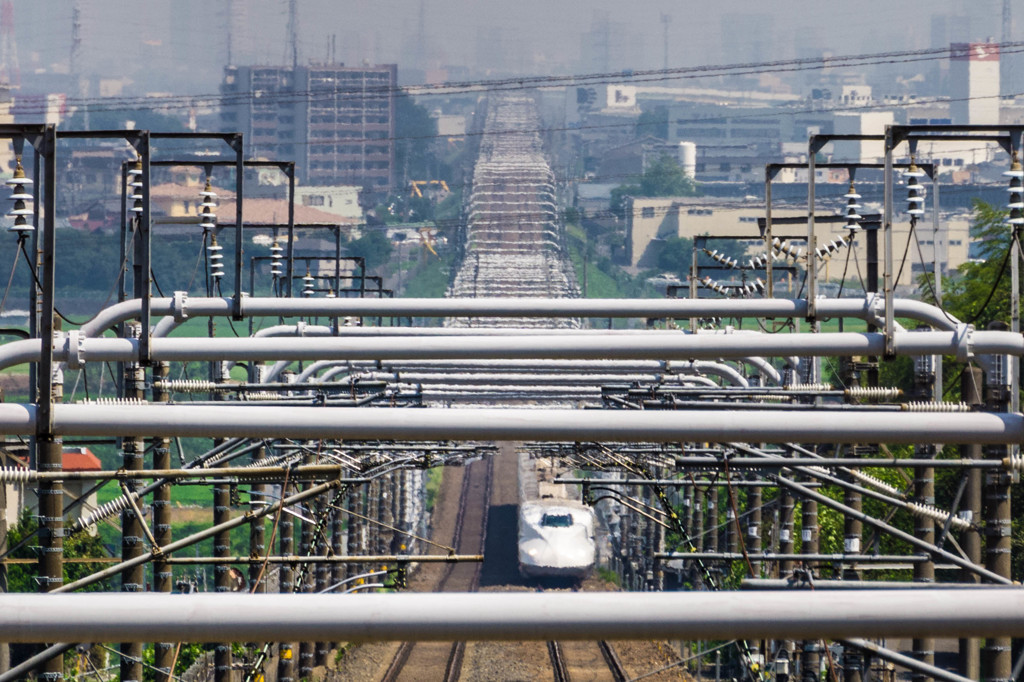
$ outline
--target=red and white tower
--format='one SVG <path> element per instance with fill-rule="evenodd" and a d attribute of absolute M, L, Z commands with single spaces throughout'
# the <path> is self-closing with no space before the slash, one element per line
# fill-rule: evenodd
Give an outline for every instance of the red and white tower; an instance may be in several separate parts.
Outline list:
<path fill-rule="evenodd" d="M 1000 116 L 1000 58 L 999 43 L 953 43 L 950 48 L 950 114 L 954 124 L 998 124 Z"/>

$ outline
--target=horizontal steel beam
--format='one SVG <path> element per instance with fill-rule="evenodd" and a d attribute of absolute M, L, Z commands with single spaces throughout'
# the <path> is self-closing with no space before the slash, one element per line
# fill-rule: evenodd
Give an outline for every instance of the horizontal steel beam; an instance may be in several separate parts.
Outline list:
<path fill-rule="evenodd" d="M 422 409 L 252 406 L 243 402 L 236 405 L 210 405 L 198 406 L 155 404 L 104 405 L 58 404 L 53 406 L 53 431 L 58 436 L 121 436 L 386 439 L 645 442 L 722 442 L 888 443 L 897 444 L 934 443 L 1014 444 L 1024 442 L 1024 416 L 1017 413 L 937 413 L 883 412 L 866 414 L 857 412 L 745 411 L 700 412 L 548 409 Z M 29 404 L 0 404 L 0 435 L 31 435 L 35 432 L 36 406 Z"/>
<path fill-rule="evenodd" d="M 963 637 L 1024 636 L 1024 590 L 882 590 L 875 592 L 713 592 L 623 593 L 488 593 L 328 595 L 216 594 L 168 595 L 152 593 L 0 594 L 0 640 L 10 642 L 76 641 L 158 642 L 279 641 L 283 633 L 297 641 L 520 641 L 634 639 L 682 639 L 697 640 L 747 638 L 810 639 L 852 637 Z"/>

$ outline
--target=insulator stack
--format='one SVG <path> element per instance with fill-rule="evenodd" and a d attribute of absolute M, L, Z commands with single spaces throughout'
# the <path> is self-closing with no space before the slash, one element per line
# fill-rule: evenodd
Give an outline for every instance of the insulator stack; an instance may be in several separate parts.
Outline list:
<path fill-rule="evenodd" d="M 146 405 L 150 404 L 148 401 L 135 398 L 97 398 L 95 399 L 86 399 L 77 401 L 77 404 L 88 405 L 121 406 L 131 406 Z"/>
<path fill-rule="evenodd" d="M 737 269 L 741 267 L 738 261 L 716 250 L 710 250 L 704 247 L 703 252 L 717 262 L 730 269 Z"/>
<path fill-rule="evenodd" d="M 21 163 L 22 158 L 18 157 L 13 177 L 6 181 L 6 184 L 12 188 L 12 193 L 8 200 L 14 202 L 12 209 L 6 214 L 14 219 L 14 223 L 7 230 L 17 234 L 20 238 L 34 231 L 34 225 L 29 222 L 29 218 L 34 215 L 33 209 L 29 208 L 26 202 L 34 201 L 33 195 L 27 191 L 26 186 L 32 184 L 32 180 L 28 179 Z"/>
<path fill-rule="evenodd" d="M 827 259 L 838 252 L 843 248 L 849 245 L 849 241 L 847 237 L 843 236 L 837 240 L 833 240 L 824 246 L 816 249 L 816 254 L 819 259 Z"/>
<path fill-rule="evenodd" d="M 160 381 L 154 382 L 154 388 L 161 391 L 180 393 L 204 393 L 224 388 L 224 386 L 211 381 L 201 380 L 188 380 L 178 380 Z"/>
<path fill-rule="evenodd" d="M 283 263 L 284 257 L 283 253 L 284 249 L 275 238 L 270 248 L 271 268 L 271 274 L 274 278 L 278 278 L 284 276 L 284 267 Z"/>
<path fill-rule="evenodd" d="M 212 230 L 216 228 L 216 220 L 217 216 L 212 212 L 217 206 L 216 200 L 217 194 L 212 190 L 211 179 L 207 178 L 204 189 L 200 192 L 201 202 L 198 207 L 201 209 L 199 226 L 207 230 Z"/>
<path fill-rule="evenodd" d="M 1010 179 L 1008 188 L 1009 196 L 1007 207 L 1009 211 L 1007 222 L 1013 230 L 1017 230 L 1024 226 L 1024 171 L 1015 150 L 1010 169 L 1002 174 Z"/>
<path fill-rule="evenodd" d="M 216 235 L 211 235 L 210 243 L 206 246 L 208 256 L 211 278 L 216 281 L 221 279 L 225 273 L 223 261 L 223 247 L 217 243 Z"/>
<path fill-rule="evenodd" d="M 132 207 L 128 210 L 136 215 L 141 215 L 143 211 L 143 197 L 142 193 L 143 181 L 143 170 L 141 159 L 136 161 L 127 173 L 129 198 L 132 202 Z"/>
<path fill-rule="evenodd" d="M 847 200 L 846 209 L 846 223 L 845 228 L 851 231 L 851 233 L 862 229 L 859 222 L 862 218 L 858 211 L 862 206 L 858 203 L 861 198 L 860 194 L 856 192 L 853 180 L 851 180 L 847 193 L 842 196 Z"/>
<path fill-rule="evenodd" d="M 761 254 L 750 259 L 747 263 L 745 267 L 752 270 L 758 270 L 765 269 L 769 261 L 774 262 L 780 260 L 780 256 L 776 252 Z"/>
<path fill-rule="evenodd" d="M 861 483 L 871 486 L 894 497 L 902 497 L 904 492 L 882 480 L 858 470 L 850 470 L 850 476 Z"/>
<path fill-rule="evenodd" d="M 30 469 L 22 467 L 0 467 L 0 483 L 25 483 L 30 481 L 34 471 Z"/>
<path fill-rule="evenodd" d="M 316 280 L 307 267 L 306 275 L 303 278 L 303 288 L 302 295 L 306 297 L 312 297 L 315 293 L 315 284 Z"/>
<path fill-rule="evenodd" d="M 78 532 L 101 521 L 125 510 L 130 506 L 129 498 L 122 494 L 121 496 L 101 505 L 94 511 L 76 520 L 71 532 Z M 136 492 L 130 493 L 132 499 L 138 500 L 139 496 Z"/>
<path fill-rule="evenodd" d="M 240 400 L 245 401 L 264 401 L 277 400 L 281 399 L 280 394 L 267 391 L 244 393 L 240 395 Z"/>
<path fill-rule="evenodd" d="M 1003 459 L 1003 465 L 1006 470 L 1020 473 L 1020 472 L 1024 471 L 1024 455 L 1018 454 Z"/>
<path fill-rule="evenodd" d="M 725 297 L 745 296 L 749 297 L 757 293 L 763 293 L 767 290 L 764 283 L 759 277 L 753 282 L 735 286 L 724 285 L 712 279 L 707 275 L 700 281 L 703 286 Z"/>
<path fill-rule="evenodd" d="M 897 388 L 887 387 L 849 387 L 844 390 L 844 397 L 849 399 L 866 400 L 894 400 L 898 398 L 902 395 L 902 390 Z"/>
<path fill-rule="evenodd" d="M 924 402 L 909 402 L 901 405 L 902 410 L 907 412 L 926 413 L 957 413 L 972 412 L 972 407 L 965 403 L 946 403 Z"/>
<path fill-rule="evenodd" d="M 904 172 L 904 176 L 907 180 L 907 200 L 908 204 L 907 213 L 915 220 L 924 214 L 923 204 L 925 200 L 923 194 L 923 188 L 918 180 L 926 175 L 914 162 L 912 157 L 910 167 Z"/>
<path fill-rule="evenodd" d="M 799 248 L 793 247 L 789 243 L 780 241 L 778 238 L 774 238 L 772 244 L 772 248 L 787 257 L 794 260 L 801 260 L 804 256 L 804 250 Z"/>
<path fill-rule="evenodd" d="M 971 524 L 966 519 L 956 516 L 951 516 L 949 513 L 930 505 L 921 504 L 914 502 L 908 502 L 907 509 L 915 516 L 921 518 L 929 518 L 939 524 L 945 524 L 949 519 L 951 527 L 961 530 L 967 530 L 971 528 Z"/>
<path fill-rule="evenodd" d="M 806 383 L 802 384 L 790 384 L 785 386 L 784 390 L 788 392 L 816 392 L 829 391 L 833 390 L 832 384 L 823 383 Z"/>

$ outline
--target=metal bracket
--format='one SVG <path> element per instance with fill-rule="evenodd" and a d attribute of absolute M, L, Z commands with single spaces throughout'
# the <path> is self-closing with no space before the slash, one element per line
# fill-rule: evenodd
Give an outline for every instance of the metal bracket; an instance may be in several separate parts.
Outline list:
<path fill-rule="evenodd" d="M 876 292 L 872 292 L 865 295 L 865 302 L 864 311 L 865 319 L 868 323 L 880 328 L 885 328 L 885 300 L 883 296 Z"/>
<path fill-rule="evenodd" d="M 967 324 L 959 324 L 954 332 L 956 341 L 956 358 L 958 362 L 967 362 L 974 359 L 973 342 L 973 338 L 974 326 Z"/>
<path fill-rule="evenodd" d="M 64 349 L 67 367 L 73 370 L 80 370 L 85 362 L 84 354 L 85 350 L 84 346 L 85 338 L 78 330 L 70 330 L 64 338 Z"/>
<path fill-rule="evenodd" d="M 187 302 L 188 304 L 188 293 L 184 291 L 174 291 L 171 305 L 173 317 L 176 323 L 182 323 L 188 319 Z"/>

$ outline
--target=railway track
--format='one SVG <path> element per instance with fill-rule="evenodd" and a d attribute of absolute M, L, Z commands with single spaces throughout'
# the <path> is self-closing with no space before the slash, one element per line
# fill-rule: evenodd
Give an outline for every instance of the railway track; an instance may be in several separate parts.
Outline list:
<path fill-rule="evenodd" d="M 548 641 L 547 647 L 553 671 L 553 679 L 557 682 L 578 682 L 592 680 L 611 680 L 615 682 L 626 682 L 629 678 L 611 644 L 604 640 L 595 642 L 566 642 Z"/>
<path fill-rule="evenodd" d="M 493 459 L 488 457 L 470 464 L 466 469 L 460 495 L 459 510 L 452 543 L 458 553 L 469 552 L 475 554 L 482 553 L 485 545 L 488 513 L 494 473 Z M 465 651 L 465 642 L 403 642 L 382 679 L 386 682 L 393 682 L 429 679 L 441 679 L 447 682 L 459 679 Z M 475 561 L 448 565 L 436 586 L 434 591 L 469 592 L 478 589 L 481 565 Z"/>

